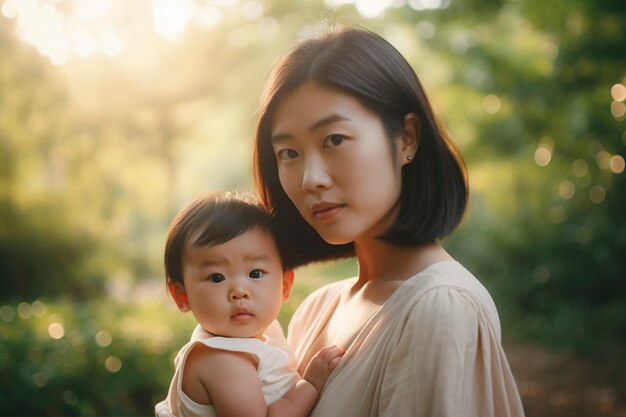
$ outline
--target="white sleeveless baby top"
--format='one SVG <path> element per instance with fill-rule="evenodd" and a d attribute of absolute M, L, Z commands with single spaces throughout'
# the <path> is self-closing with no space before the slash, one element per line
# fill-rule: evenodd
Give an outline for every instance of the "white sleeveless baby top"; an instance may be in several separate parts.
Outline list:
<path fill-rule="evenodd" d="M 270 404 L 283 397 L 286 392 L 300 379 L 296 371 L 296 362 L 293 354 L 278 323 L 274 322 L 264 335 L 264 340 L 253 338 L 232 338 L 213 336 L 198 326 L 194 332 L 190 341 L 180 350 L 175 359 L 175 373 L 171 382 L 167 398 L 155 406 L 155 416 L 160 417 L 197 417 L 216 416 L 215 408 L 210 405 L 199 404 L 190 399 L 182 390 L 182 375 L 188 354 L 198 342 L 212 348 L 230 351 L 248 353 L 256 357 L 258 364 L 257 370 L 266 404 Z"/>

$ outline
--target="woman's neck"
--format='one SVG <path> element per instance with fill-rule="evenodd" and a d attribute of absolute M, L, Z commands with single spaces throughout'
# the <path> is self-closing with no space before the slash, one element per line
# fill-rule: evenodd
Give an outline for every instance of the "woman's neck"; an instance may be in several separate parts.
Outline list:
<path fill-rule="evenodd" d="M 368 282 L 397 281 L 403 281 L 422 271 L 431 265 L 437 262 L 454 259 L 435 241 L 417 246 L 396 246 L 374 238 L 355 242 L 355 247 L 359 269 L 358 280 L 361 285 Z"/>

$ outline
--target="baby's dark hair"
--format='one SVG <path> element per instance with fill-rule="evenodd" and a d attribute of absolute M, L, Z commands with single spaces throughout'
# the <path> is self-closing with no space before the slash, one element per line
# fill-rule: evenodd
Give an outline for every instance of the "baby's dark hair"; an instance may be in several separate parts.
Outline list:
<path fill-rule="evenodd" d="M 270 216 L 258 203 L 252 196 L 242 193 L 218 191 L 201 196 L 193 201 L 176 215 L 169 227 L 165 248 L 164 261 L 166 279 L 183 284 L 183 256 L 186 243 L 195 246 L 222 244 L 254 228 L 258 227 L 274 236 L 274 230 Z"/>

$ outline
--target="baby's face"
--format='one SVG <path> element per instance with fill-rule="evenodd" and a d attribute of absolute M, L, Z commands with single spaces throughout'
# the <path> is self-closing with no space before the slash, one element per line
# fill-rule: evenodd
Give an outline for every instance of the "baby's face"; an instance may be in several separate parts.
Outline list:
<path fill-rule="evenodd" d="M 206 330 L 215 335 L 246 338 L 253 337 L 259 338 L 270 324 L 277 316 L 284 298 L 283 294 L 288 295 L 288 287 L 284 292 L 283 271 L 281 262 L 275 242 L 270 234 L 257 227 L 249 230 L 225 243 L 212 246 L 198 246 L 186 245 L 183 260 L 183 280 L 191 309 L 199 324 Z"/>

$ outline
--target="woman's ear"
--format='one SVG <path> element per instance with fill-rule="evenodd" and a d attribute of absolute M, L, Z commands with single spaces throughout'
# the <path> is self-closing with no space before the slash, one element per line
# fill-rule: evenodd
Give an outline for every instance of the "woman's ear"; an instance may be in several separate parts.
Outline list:
<path fill-rule="evenodd" d="M 420 127 L 421 125 L 420 120 L 415 113 L 408 113 L 404 118 L 404 128 L 401 135 L 396 140 L 396 147 L 399 161 L 402 166 L 409 163 L 414 159 L 418 149 L 420 140 Z"/>
<path fill-rule="evenodd" d="M 187 294 L 185 289 L 183 285 L 175 282 L 169 279 L 167 284 L 170 294 L 181 312 L 186 312 L 190 311 L 190 307 Z"/>
<path fill-rule="evenodd" d="M 283 272 L 283 302 L 287 301 L 290 296 L 290 295 L 294 280 L 294 271 L 290 269 Z"/>

